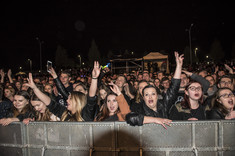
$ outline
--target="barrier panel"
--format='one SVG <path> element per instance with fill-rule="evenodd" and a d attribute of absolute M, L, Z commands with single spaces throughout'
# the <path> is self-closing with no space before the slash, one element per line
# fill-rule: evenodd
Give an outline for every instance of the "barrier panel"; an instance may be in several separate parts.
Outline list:
<path fill-rule="evenodd" d="M 123 122 L 31 122 L 28 126 L 20 122 L 16 122 L 5 127 L 0 125 L 0 155 L 3 156 L 131 156 L 151 156 L 155 155 L 160 156 L 235 156 L 235 120 L 224 120 L 222 121 L 196 121 L 174 122 L 165 130 L 161 125 L 153 124 L 148 124 L 138 127 L 133 127 Z"/>

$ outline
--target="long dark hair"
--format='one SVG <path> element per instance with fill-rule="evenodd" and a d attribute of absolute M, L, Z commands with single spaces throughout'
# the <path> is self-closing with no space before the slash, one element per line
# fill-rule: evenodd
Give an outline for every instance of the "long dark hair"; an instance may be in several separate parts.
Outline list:
<path fill-rule="evenodd" d="M 229 112 L 223 104 L 218 101 L 218 100 L 220 97 L 220 92 L 224 90 L 229 90 L 233 93 L 231 89 L 226 87 L 224 88 L 220 88 L 216 91 L 215 96 L 212 100 L 212 106 L 217 109 L 225 116 L 229 114 Z"/>
<path fill-rule="evenodd" d="M 95 118 L 94 122 L 95 121 L 103 121 L 109 117 L 109 113 L 110 113 L 108 109 L 107 102 L 107 100 L 108 96 L 113 95 L 118 96 L 114 93 L 113 92 L 109 93 L 106 97 L 104 102 L 103 109 L 100 111 L 102 112 L 99 112 Z M 119 107 L 118 109 L 115 113 L 115 114 L 119 112 Z"/>
<path fill-rule="evenodd" d="M 184 99 L 181 103 L 181 105 L 183 108 L 187 108 L 191 109 L 191 104 L 190 103 L 189 96 L 185 94 L 184 95 Z M 186 91 L 188 91 L 191 84 L 196 83 L 200 84 L 201 87 L 204 87 L 201 85 L 202 84 L 196 81 L 190 81 L 186 87 L 185 88 Z M 199 98 L 199 103 L 202 104 L 203 104 L 203 93 L 200 99 Z M 203 88 L 202 89 L 203 91 Z"/>
<path fill-rule="evenodd" d="M 36 121 L 50 121 L 51 120 L 51 116 L 52 114 L 46 106 L 45 113 L 41 113 L 35 110 L 36 114 L 35 112 L 36 117 Z M 31 101 L 40 101 L 43 102 L 36 96 L 38 95 L 34 94 L 31 96 Z M 45 94 L 49 96 L 49 93 L 45 92 L 42 92 Z"/>
<path fill-rule="evenodd" d="M 32 111 L 33 110 L 31 105 L 30 102 L 30 96 L 28 92 L 23 90 L 21 91 L 19 91 L 14 95 L 17 96 L 15 95 L 22 96 L 27 100 L 28 100 L 29 104 L 26 105 L 20 113 L 15 107 L 13 107 L 13 111 L 14 115 L 12 116 L 16 117 L 20 114 L 24 114 L 29 111 Z"/>

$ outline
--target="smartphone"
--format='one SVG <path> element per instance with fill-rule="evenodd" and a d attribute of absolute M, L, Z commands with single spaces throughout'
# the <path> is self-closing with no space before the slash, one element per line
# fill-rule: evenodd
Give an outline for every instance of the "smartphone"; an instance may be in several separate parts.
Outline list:
<path fill-rule="evenodd" d="M 48 73 L 49 71 L 52 67 L 52 62 L 51 61 L 47 61 L 47 69 Z"/>

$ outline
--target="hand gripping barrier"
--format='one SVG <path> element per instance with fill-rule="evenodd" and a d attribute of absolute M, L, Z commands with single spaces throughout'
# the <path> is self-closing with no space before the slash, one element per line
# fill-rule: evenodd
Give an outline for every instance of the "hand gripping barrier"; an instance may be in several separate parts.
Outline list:
<path fill-rule="evenodd" d="M 166 130 L 160 125 L 152 124 L 148 124 L 138 127 L 133 127 L 128 125 L 124 122 L 32 122 L 28 125 L 18 122 L 13 123 L 5 127 L 0 125 L 0 156 L 57 156 L 109 156 L 150 156 L 154 155 L 163 156 L 173 156 L 177 155 L 182 156 L 234 156 L 235 150 L 235 120 L 225 120 L 221 121 L 217 121 L 196 121 L 174 122 Z"/>

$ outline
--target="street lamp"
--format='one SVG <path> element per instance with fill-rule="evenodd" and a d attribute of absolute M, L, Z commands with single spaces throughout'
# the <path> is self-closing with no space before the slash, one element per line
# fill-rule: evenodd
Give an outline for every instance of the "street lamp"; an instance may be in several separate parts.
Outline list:
<path fill-rule="evenodd" d="M 28 59 L 30 67 L 30 71 L 32 72 L 32 60 L 30 59 Z"/>
<path fill-rule="evenodd" d="M 79 58 L 79 63 L 81 68 L 81 56 L 80 55 L 76 56 Z"/>
<path fill-rule="evenodd" d="M 194 24 L 192 23 L 190 26 L 189 30 L 188 28 L 189 36 L 189 41 L 190 55 L 190 64 L 192 64 L 192 54 L 191 41 L 191 28 L 192 28 Z"/>
<path fill-rule="evenodd" d="M 38 40 L 39 45 L 40 59 L 40 71 L 42 71 L 42 44 L 45 43 L 38 38 L 40 37 L 36 37 L 37 42 Z"/>
<path fill-rule="evenodd" d="M 197 57 L 197 54 L 198 48 L 195 48 L 195 57 Z"/>

